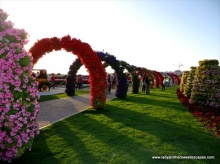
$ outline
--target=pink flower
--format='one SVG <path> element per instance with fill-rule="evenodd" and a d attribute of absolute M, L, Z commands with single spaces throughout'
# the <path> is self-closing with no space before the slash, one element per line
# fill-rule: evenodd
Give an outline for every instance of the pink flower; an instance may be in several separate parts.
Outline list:
<path fill-rule="evenodd" d="M 0 161 L 2 160 L 10 162 L 14 158 L 17 156 L 17 152 L 26 148 L 30 148 L 31 142 L 29 136 L 33 137 L 39 133 L 39 128 L 36 124 L 36 117 L 40 107 L 37 101 L 39 94 L 36 88 L 38 84 L 31 76 L 32 64 L 30 63 L 24 67 L 20 66 L 19 60 L 23 58 L 28 55 L 33 62 L 33 56 L 24 50 L 23 45 L 27 43 L 28 40 L 26 39 L 27 33 L 23 30 L 13 28 L 13 23 L 9 21 L 6 22 L 7 14 L 0 8 L 0 20 L 2 29 L 0 33 L 0 40 L 5 42 L 0 42 L 0 55 L 4 54 L 4 58 L 0 58 L 0 112 L 0 147 L 3 151 L 0 152 Z M 34 104 L 34 108 L 30 110 L 33 112 L 27 112 L 26 109 L 30 107 L 30 104 Z M 26 131 L 28 123 L 33 127 Z M 28 117 L 32 116 L 31 121 Z M 29 98 L 33 96 L 33 99 Z M 13 113 L 11 115 L 8 113 Z M 23 97 L 19 99 L 19 97 Z"/>

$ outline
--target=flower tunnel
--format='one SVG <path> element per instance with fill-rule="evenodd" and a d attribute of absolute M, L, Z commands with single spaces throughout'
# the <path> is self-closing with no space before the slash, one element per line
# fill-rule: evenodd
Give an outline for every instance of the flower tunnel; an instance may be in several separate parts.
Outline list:
<path fill-rule="evenodd" d="M 106 77 L 107 75 L 105 69 L 102 64 L 101 61 L 97 55 L 92 49 L 90 45 L 87 43 L 82 42 L 78 39 L 74 38 L 72 38 L 68 35 L 66 36 L 65 36 L 60 39 L 56 37 L 50 38 L 46 38 L 39 40 L 30 48 L 29 52 L 31 52 L 34 59 L 33 60 L 33 64 L 36 64 L 39 59 L 44 55 L 53 51 L 54 50 L 59 50 L 63 49 L 74 54 L 78 57 L 80 61 L 89 71 L 89 78 L 91 86 L 90 89 L 91 98 L 90 101 L 90 105 L 94 107 L 96 109 L 103 109 L 106 102 L 107 86 L 107 82 Z"/>

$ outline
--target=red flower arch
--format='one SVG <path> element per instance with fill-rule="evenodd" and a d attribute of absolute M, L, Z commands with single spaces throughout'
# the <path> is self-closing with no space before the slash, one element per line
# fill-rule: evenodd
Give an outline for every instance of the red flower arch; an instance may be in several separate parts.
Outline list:
<path fill-rule="evenodd" d="M 156 71 L 155 72 L 159 78 L 159 86 L 162 86 L 163 85 L 163 81 L 164 77 L 163 76 L 160 72 Z"/>
<path fill-rule="evenodd" d="M 31 52 L 34 59 L 32 64 L 36 64 L 39 59 L 44 55 L 47 53 L 51 52 L 54 50 L 61 50 L 62 48 L 66 50 L 67 52 L 71 52 L 77 56 L 80 60 L 83 65 L 89 70 L 89 78 L 91 86 L 90 89 L 91 98 L 90 101 L 90 105 L 94 107 L 96 109 L 103 109 L 106 101 L 107 89 L 107 81 L 106 79 L 107 75 L 105 69 L 95 51 L 92 50 L 91 46 L 87 43 L 82 42 L 76 38 L 72 38 L 68 35 L 66 36 L 65 36 L 60 39 L 56 37 L 50 38 L 46 38 L 39 40 L 30 48 L 29 52 Z"/>
<path fill-rule="evenodd" d="M 173 76 L 174 76 L 177 81 L 178 86 L 180 84 L 180 80 L 178 76 L 176 74 L 172 73 L 169 73 Z"/>

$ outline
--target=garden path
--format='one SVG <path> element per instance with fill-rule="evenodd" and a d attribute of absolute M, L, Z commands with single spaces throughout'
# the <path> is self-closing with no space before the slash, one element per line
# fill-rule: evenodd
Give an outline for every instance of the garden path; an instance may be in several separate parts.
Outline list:
<path fill-rule="evenodd" d="M 58 99 L 42 102 L 40 102 L 40 108 L 39 116 L 37 120 L 37 122 L 40 126 L 40 130 L 41 129 L 52 124 L 71 116 L 78 113 L 83 111 L 90 107 L 90 94 L 85 94 L 77 96 L 62 98 L 63 99 Z M 63 93 L 65 92 L 65 88 L 54 88 L 56 89 L 52 89 L 48 92 L 41 92 L 40 95 L 50 95 L 59 93 Z M 111 90 L 113 91 L 109 94 L 107 94 L 107 101 L 108 101 L 117 97 L 115 95 L 115 90 Z"/>

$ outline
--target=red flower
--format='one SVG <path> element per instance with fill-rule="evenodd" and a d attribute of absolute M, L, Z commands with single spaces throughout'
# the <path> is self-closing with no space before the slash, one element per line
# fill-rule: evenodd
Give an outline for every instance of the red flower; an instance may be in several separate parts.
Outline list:
<path fill-rule="evenodd" d="M 182 104 L 191 112 L 192 112 L 195 117 L 200 121 L 202 122 L 209 127 L 210 130 L 215 130 L 216 127 L 217 131 L 216 133 L 219 137 L 220 135 L 220 115 L 216 116 L 215 111 L 215 110 L 211 108 L 207 109 L 206 107 L 199 107 L 194 104 L 190 104 L 189 102 L 189 98 L 185 97 L 180 90 L 181 89 L 177 89 L 177 95 Z"/>
<path fill-rule="evenodd" d="M 216 122 L 220 122 L 220 116 L 217 116 L 215 119 Z"/>
<path fill-rule="evenodd" d="M 52 37 L 54 38 L 51 38 L 51 45 L 54 50 L 60 50 L 61 48 L 60 43 L 60 39 L 56 37 Z"/>

